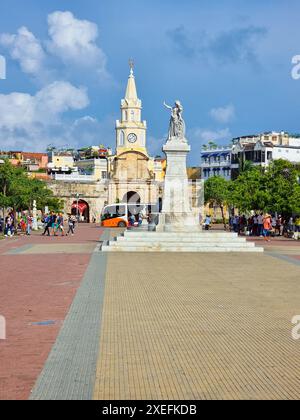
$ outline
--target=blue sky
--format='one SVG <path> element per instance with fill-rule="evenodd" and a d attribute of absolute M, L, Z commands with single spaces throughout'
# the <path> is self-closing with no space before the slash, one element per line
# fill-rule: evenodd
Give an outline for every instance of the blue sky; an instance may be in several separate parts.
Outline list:
<path fill-rule="evenodd" d="M 201 146 L 211 139 L 223 145 L 228 144 L 232 137 L 270 130 L 300 132 L 300 108 L 299 103 L 300 81 L 291 77 L 292 57 L 300 53 L 300 3 L 296 0 L 283 1 L 277 0 L 184 0 L 151 0 L 104 1 L 94 0 L 25 0 L 2 1 L 0 8 L 0 52 L 7 60 L 7 79 L 0 81 L 0 149 L 44 150 L 47 144 L 75 146 L 104 143 L 113 147 L 115 143 L 114 121 L 119 117 L 120 100 L 124 95 L 128 74 L 128 60 L 131 56 L 135 61 L 135 72 L 139 96 L 143 101 L 143 116 L 148 122 L 148 148 L 151 153 L 159 154 L 168 126 L 169 115 L 162 105 L 164 100 L 171 103 L 180 98 L 184 106 L 189 140 L 192 146 L 190 163 L 198 165 Z"/>

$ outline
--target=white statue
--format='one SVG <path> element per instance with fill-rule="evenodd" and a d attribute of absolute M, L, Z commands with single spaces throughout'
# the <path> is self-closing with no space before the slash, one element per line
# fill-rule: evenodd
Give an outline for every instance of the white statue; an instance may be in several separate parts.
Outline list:
<path fill-rule="evenodd" d="M 172 107 L 168 105 L 164 101 L 164 106 L 169 109 L 171 110 L 171 116 L 169 129 L 168 140 L 169 141 L 173 138 L 179 139 L 180 140 L 185 143 L 186 143 L 185 134 L 185 123 L 182 116 L 183 111 L 183 107 L 180 101 L 176 101 L 174 107 Z"/>
<path fill-rule="evenodd" d="M 32 228 L 35 232 L 36 231 L 38 230 L 37 213 L 37 203 L 35 199 L 33 202 L 33 213 Z"/>

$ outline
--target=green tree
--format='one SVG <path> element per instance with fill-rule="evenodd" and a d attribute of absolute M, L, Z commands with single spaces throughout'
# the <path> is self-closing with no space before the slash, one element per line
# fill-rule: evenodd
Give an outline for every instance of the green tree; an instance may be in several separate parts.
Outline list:
<path fill-rule="evenodd" d="M 270 201 L 270 193 L 267 187 L 265 174 L 263 169 L 258 167 L 253 167 L 245 171 L 240 174 L 237 179 L 232 182 L 231 189 L 231 198 L 232 204 L 240 210 L 240 212 L 248 212 L 252 210 L 261 211 L 266 210 Z"/>
<path fill-rule="evenodd" d="M 209 148 L 213 149 L 217 149 L 218 147 L 218 145 L 213 141 L 209 141 L 208 144 Z"/>
<path fill-rule="evenodd" d="M 219 176 L 215 176 L 208 179 L 205 183 L 204 196 L 205 194 L 205 204 L 212 204 L 216 206 L 220 207 L 221 212 L 224 225 L 224 228 L 227 229 L 226 219 L 225 216 L 224 207 L 229 204 L 231 200 L 230 193 L 230 187 L 231 181 L 227 181 L 227 180 Z"/>
<path fill-rule="evenodd" d="M 236 180 L 232 182 L 231 191 L 230 195 L 232 200 L 233 205 L 243 212 L 248 212 L 252 210 L 259 211 L 267 211 L 273 213 L 281 213 L 287 216 L 296 213 L 300 213 L 300 196 L 299 173 L 296 167 L 290 162 L 283 160 L 275 160 L 268 168 L 264 168 L 251 166 L 246 170 L 242 171 Z"/>
<path fill-rule="evenodd" d="M 239 172 L 242 173 L 249 171 L 253 168 L 253 164 L 252 162 L 248 160 L 244 160 L 240 158 L 239 161 Z"/>
<path fill-rule="evenodd" d="M 28 177 L 28 174 L 21 168 L 15 167 L 6 159 L 4 163 L 0 165 L 0 206 L 3 210 L 3 214 L 6 214 L 8 208 L 12 208 L 14 213 L 24 210 L 32 210 L 33 206 L 33 201 L 36 200 L 37 204 L 37 209 L 42 210 L 46 206 L 48 206 L 50 210 L 58 211 L 62 209 L 62 204 L 60 200 L 54 197 L 53 193 L 47 186 L 45 182 L 37 179 Z"/>
<path fill-rule="evenodd" d="M 273 162 L 265 171 L 266 183 L 270 196 L 270 200 L 267 207 L 268 211 L 275 213 L 275 212 L 282 213 L 287 216 L 296 213 L 300 214 L 300 195 L 299 172 L 296 166 L 285 160 L 281 159 Z"/>

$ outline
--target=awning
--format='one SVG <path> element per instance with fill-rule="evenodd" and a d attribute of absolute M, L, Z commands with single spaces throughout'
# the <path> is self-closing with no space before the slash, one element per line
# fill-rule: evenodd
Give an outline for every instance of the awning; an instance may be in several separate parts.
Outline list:
<path fill-rule="evenodd" d="M 82 215 L 87 208 L 87 204 L 83 202 L 78 202 L 78 205 L 77 203 L 73 203 L 72 208 L 72 209 L 76 209 L 77 211 L 77 208 Z"/>

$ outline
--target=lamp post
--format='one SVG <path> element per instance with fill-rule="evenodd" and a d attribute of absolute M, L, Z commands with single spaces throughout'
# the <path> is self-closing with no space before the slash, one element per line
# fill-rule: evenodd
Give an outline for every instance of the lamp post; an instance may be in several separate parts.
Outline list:
<path fill-rule="evenodd" d="M 79 223 L 79 199 L 80 195 L 78 192 L 76 195 L 77 202 L 76 213 L 77 222 Z"/>

